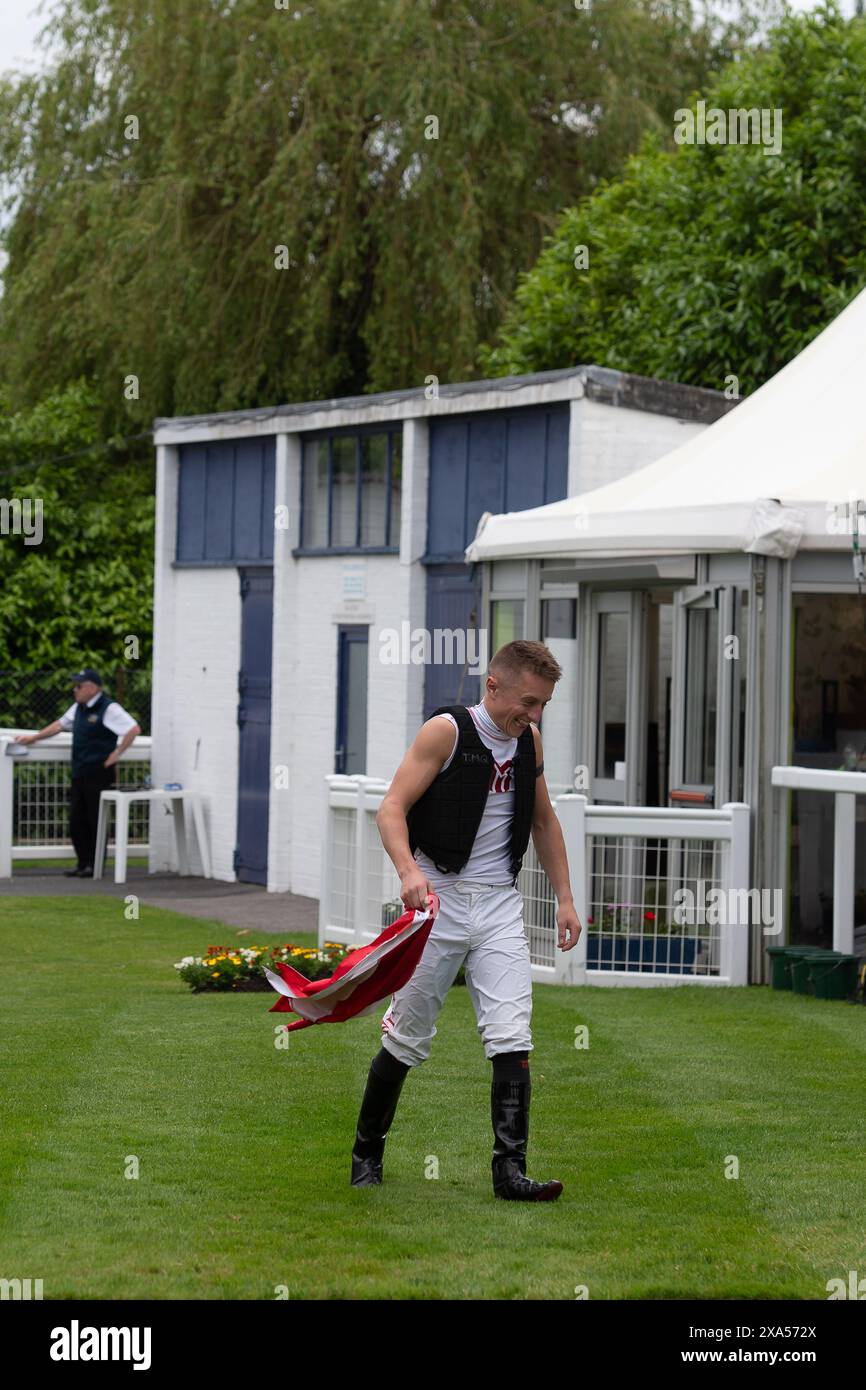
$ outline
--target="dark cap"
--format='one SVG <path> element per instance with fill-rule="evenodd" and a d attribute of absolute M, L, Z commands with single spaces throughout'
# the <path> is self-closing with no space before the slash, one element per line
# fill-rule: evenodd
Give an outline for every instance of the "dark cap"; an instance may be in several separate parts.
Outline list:
<path fill-rule="evenodd" d="M 85 668 L 72 676 L 70 680 L 72 684 L 90 681 L 101 687 L 103 684 L 100 674 L 92 668 Z"/>

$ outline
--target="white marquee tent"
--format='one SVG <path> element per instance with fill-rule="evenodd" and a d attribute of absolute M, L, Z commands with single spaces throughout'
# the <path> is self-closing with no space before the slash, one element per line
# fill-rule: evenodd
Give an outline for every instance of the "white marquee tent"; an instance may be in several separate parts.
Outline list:
<path fill-rule="evenodd" d="M 743 551 L 789 559 L 798 549 L 850 550 L 856 522 L 852 502 L 866 496 L 866 416 L 862 394 L 866 385 L 866 294 L 865 290 L 793 360 L 731 412 L 661 459 L 608 485 L 550 505 L 482 518 L 475 538 L 465 552 L 468 562 L 511 557 L 593 556 L 598 558 Z"/>

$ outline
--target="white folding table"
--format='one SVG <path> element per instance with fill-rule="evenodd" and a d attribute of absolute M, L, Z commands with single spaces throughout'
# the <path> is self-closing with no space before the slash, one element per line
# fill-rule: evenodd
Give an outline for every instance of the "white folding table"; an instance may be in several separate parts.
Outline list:
<path fill-rule="evenodd" d="M 145 801 L 158 804 L 168 801 L 172 812 L 179 873 L 188 876 L 187 830 L 191 829 L 195 835 L 204 877 L 211 877 L 211 866 L 202 799 L 199 793 L 189 790 L 168 790 L 152 789 L 125 792 L 114 790 L 101 791 L 100 799 L 94 872 L 94 879 L 102 879 L 108 839 L 109 803 L 115 803 L 115 863 L 114 882 L 126 883 L 129 813 L 130 802 Z"/>

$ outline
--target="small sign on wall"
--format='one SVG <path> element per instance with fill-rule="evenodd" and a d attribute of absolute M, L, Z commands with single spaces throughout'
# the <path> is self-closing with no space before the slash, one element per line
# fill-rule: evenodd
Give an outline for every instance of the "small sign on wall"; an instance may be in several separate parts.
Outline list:
<path fill-rule="evenodd" d="M 366 567 L 363 561 L 345 561 L 342 566 L 342 599 L 358 599 L 366 597 Z"/>

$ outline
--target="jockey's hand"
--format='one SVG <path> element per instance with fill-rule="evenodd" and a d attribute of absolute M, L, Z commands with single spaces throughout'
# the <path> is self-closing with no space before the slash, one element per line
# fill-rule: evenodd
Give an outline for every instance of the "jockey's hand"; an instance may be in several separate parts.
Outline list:
<path fill-rule="evenodd" d="M 572 901 L 558 906 L 556 917 L 558 936 L 558 945 L 563 950 L 571 950 L 577 943 L 582 927 Z"/>
<path fill-rule="evenodd" d="M 407 909 L 424 910 L 428 907 L 428 896 L 435 891 L 420 868 L 408 869 L 401 879 L 401 899 Z"/>

